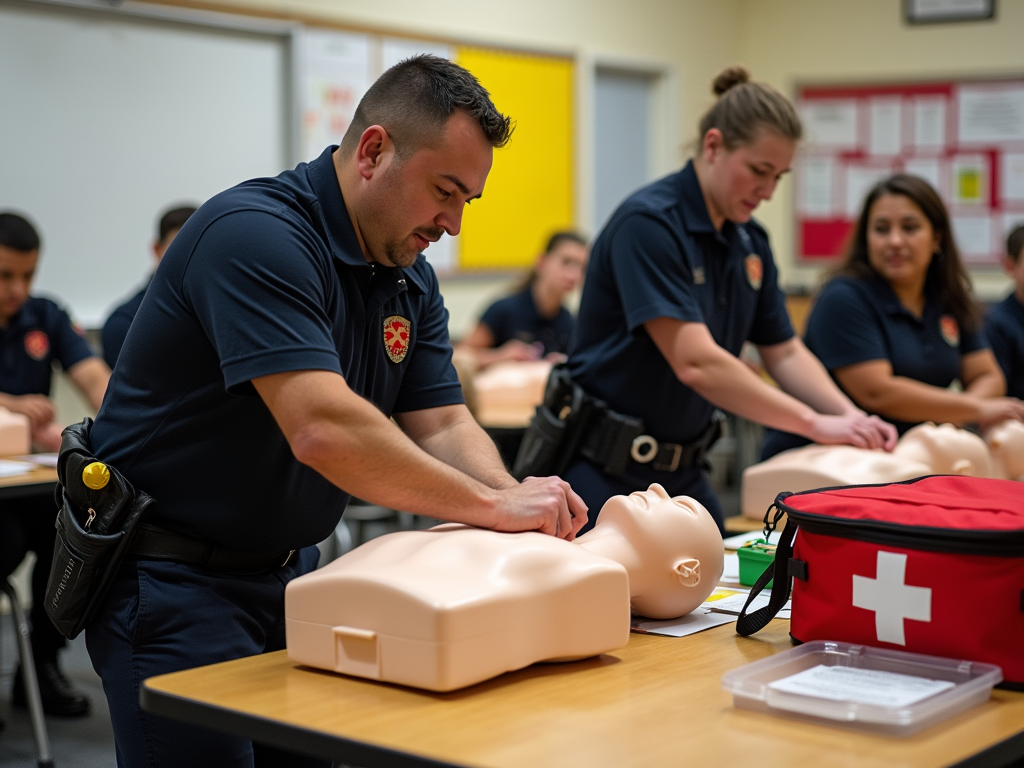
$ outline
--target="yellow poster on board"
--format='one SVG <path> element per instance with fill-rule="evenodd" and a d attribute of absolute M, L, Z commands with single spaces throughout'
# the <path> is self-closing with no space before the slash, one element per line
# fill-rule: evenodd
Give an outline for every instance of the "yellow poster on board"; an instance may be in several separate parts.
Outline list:
<path fill-rule="evenodd" d="M 456 52 L 456 61 L 475 75 L 490 93 L 497 108 L 516 122 L 510 145 L 494 151 L 494 163 L 482 197 L 465 208 L 458 259 L 461 269 L 509 269 L 530 267 L 553 231 L 574 227 L 574 90 L 573 61 L 568 58 L 525 54 L 461 46 Z"/>

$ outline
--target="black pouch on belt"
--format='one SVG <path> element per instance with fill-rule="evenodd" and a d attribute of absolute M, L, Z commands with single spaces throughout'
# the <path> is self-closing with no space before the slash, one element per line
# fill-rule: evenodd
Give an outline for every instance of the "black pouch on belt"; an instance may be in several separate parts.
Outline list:
<path fill-rule="evenodd" d="M 116 469 L 96 459 L 92 454 L 90 439 L 92 420 L 87 418 L 79 424 L 71 425 L 64 430 L 58 460 L 57 502 L 60 508 L 55 525 L 57 532 L 53 562 L 46 591 L 45 608 L 48 616 L 61 634 L 70 639 L 76 637 L 95 615 L 123 558 L 130 548 L 143 516 L 153 499 L 143 492 L 137 492 Z"/>
<path fill-rule="evenodd" d="M 586 422 L 594 403 L 579 386 L 573 383 L 566 368 L 560 364 L 553 368 L 546 386 L 544 401 L 537 408 L 526 431 L 511 474 L 519 481 L 528 476 L 550 476 L 562 474 L 575 454 Z"/>

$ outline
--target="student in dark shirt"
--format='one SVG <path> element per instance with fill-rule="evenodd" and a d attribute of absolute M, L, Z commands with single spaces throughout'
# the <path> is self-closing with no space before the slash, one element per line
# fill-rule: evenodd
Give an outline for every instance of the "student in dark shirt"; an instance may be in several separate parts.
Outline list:
<path fill-rule="evenodd" d="M 806 341 L 847 395 L 864 410 L 891 421 L 901 434 L 912 426 L 927 421 L 960 425 L 973 423 L 985 428 L 1008 418 L 1024 419 L 1024 403 L 1005 396 L 1005 380 L 984 338 L 965 269 L 961 262 L 945 207 L 935 190 L 923 179 L 899 173 L 875 185 L 866 198 L 846 259 L 822 290 L 808 319 Z M 808 441 L 791 435 L 768 433 L 761 459 Z M 957 379 L 964 391 L 948 388 Z"/>
<path fill-rule="evenodd" d="M 49 398 L 53 363 L 58 363 L 94 408 L 99 408 L 111 373 L 102 360 L 96 357 L 65 311 L 52 300 L 29 295 L 39 257 L 40 239 L 34 227 L 20 215 L 4 211 L 0 216 L 0 406 L 29 418 L 34 444 L 46 450 L 58 450 L 62 426 L 55 421 L 56 409 Z M 0 500 L 0 578 L 6 578 L 31 550 L 37 554 L 32 576 L 32 647 L 44 711 L 52 715 L 83 716 L 89 712 L 89 700 L 72 686 L 58 667 L 58 653 L 65 643 L 42 609 L 54 547 L 54 520 L 57 510 L 51 495 Z M 14 704 L 25 706 L 25 696 L 20 672 L 14 682 Z"/>
<path fill-rule="evenodd" d="M 581 283 L 586 266 L 587 248 L 585 240 L 574 232 L 557 232 L 549 240 L 547 246 L 524 285 L 512 295 L 497 301 L 484 312 L 477 327 L 461 342 L 460 349 L 471 352 L 480 368 L 505 360 L 527 361 L 549 356 L 563 357 L 567 352 L 574 320 L 563 304 L 566 298 Z"/>
<path fill-rule="evenodd" d="M 1007 395 L 1024 400 L 1024 224 L 1015 228 L 1007 238 L 1007 254 L 1004 258 L 1004 268 L 1014 280 L 1015 288 L 1004 300 L 991 309 L 986 321 L 985 332 L 997 361 L 1006 379 Z"/>
<path fill-rule="evenodd" d="M 129 328 L 140 306 L 152 279 L 151 275 L 145 285 L 133 297 L 113 311 L 102 328 L 102 344 L 104 358 L 111 370 L 115 366 Z M 193 206 L 174 207 L 165 212 L 159 220 L 157 238 L 152 247 L 156 265 L 160 264 L 161 259 L 180 229 L 197 208 Z"/>

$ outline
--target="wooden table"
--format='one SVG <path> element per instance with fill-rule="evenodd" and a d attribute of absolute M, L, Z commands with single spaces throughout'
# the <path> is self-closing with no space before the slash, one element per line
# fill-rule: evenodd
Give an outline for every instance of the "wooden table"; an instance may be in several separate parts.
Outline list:
<path fill-rule="evenodd" d="M 719 683 L 725 671 L 789 648 L 788 621 L 777 620 L 753 638 L 738 638 L 732 624 L 680 639 L 633 634 L 624 649 L 592 659 L 568 664 L 536 665 L 460 691 L 437 694 L 310 669 L 290 662 L 284 651 L 156 677 L 145 681 L 140 697 L 144 710 L 285 748 L 360 766 L 433 766 L 447 764 L 496 768 L 583 767 L 752 766 L 759 768 L 805 766 L 1000 766 L 1024 756 L 1024 694 L 996 691 L 990 701 L 915 736 L 901 739 L 860 733 L 736 709 Z"/>
<path fill-rule="evenodd" d="M 38 495 L 52 495 L 58 479 L 56 468 L 37 467 L 26 473 L 7 477 L 0 477 L 0 499 L 5 499 Z"/>

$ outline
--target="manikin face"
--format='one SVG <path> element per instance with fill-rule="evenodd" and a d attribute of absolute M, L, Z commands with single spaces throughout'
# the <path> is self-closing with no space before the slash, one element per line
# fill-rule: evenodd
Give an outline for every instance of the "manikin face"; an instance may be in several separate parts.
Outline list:
<path fill-rule="evenodd" d="M 702 156 L 707 172 L 702 182 L 702 189 L 713 223 L 720 229 L 723 219 L 741 223 L 748 222 L 759 204 L 771 198 L 782 175 L 789 171 L 796 147 L 795 143 L 770 130 L 760 130 L 754 143 L 727 149 L 718 129 L 711 129 L 704 138 Z"/>
<path fill-rule="evenodd" d="M 905 195 L 881 195 L 872 205 L 868 216 L 867 239 L 868 260 L 873 269 L 894 287 L 906 286 L 911 287 L 923 286 L 929 265 L 939 246 L 939 240 L 929 220 L 919 206 Z"/>
<path fill-rule="evenodd" d="M 21 309 L 28 299 L 38 260 L 38 250 L 24 252 L 0 246 L 0 327 L 6 327 L 11 318 Z"/>
<path fill-rule="evenodd" d="M 433 145 L 421 147 L 405 157 L 397 156 L 394 144 L 385 132 L 377 146 L 374 166 L 367 170 L 361 165 L 365 188 L 357 216 L 360 234 L 372 260 L 383 265 L 405 267 L 414 263 L 418 254 L 446 233 L 453 237 L 459 233 L 465 204 L 481 196 L 492 162 L 492 148 L 476 121 L 462 111 L 456 111 L 449 120 L 442 135 Z"/>
<path fill-rule="evenodd" d="M 585 272 L 587 260 L 587 250 L 585 246 L 572 241 L 563 241 L 552 251 L 542 256 L 538 262 L 537 269 L 540 280 L 544 283 L 550 285 L 561 295 L 565 295 L 573 291 L 581 282 Z"/>
<path fill-rule="evenodd" d="M 935 474 L 958 474 L 983 477 L 990 476 L 991 457 L 983 439 L 972 433 L 949 424 L 923 423 L 908 430 L 900 439 L 892 453 L 927 464 Z"/>
<path fill-rule="evenodd" d="M 640 569 L 630 571 L 631 604 L 634 611 L 645 616 L 681 616 L 695 609 L 713 590 L 721 577 L 724 567 L 724 552 L 722 539 L 714 520 L 704 507 L 692 498 L 683 496 L 672 498 L 660 484 L 652 484 L 647 491 L 635 492 L 627 496 L 613 496 L 602 508 L 595 529 L 612 525 L 631 544 L 640 561 Z"/>

